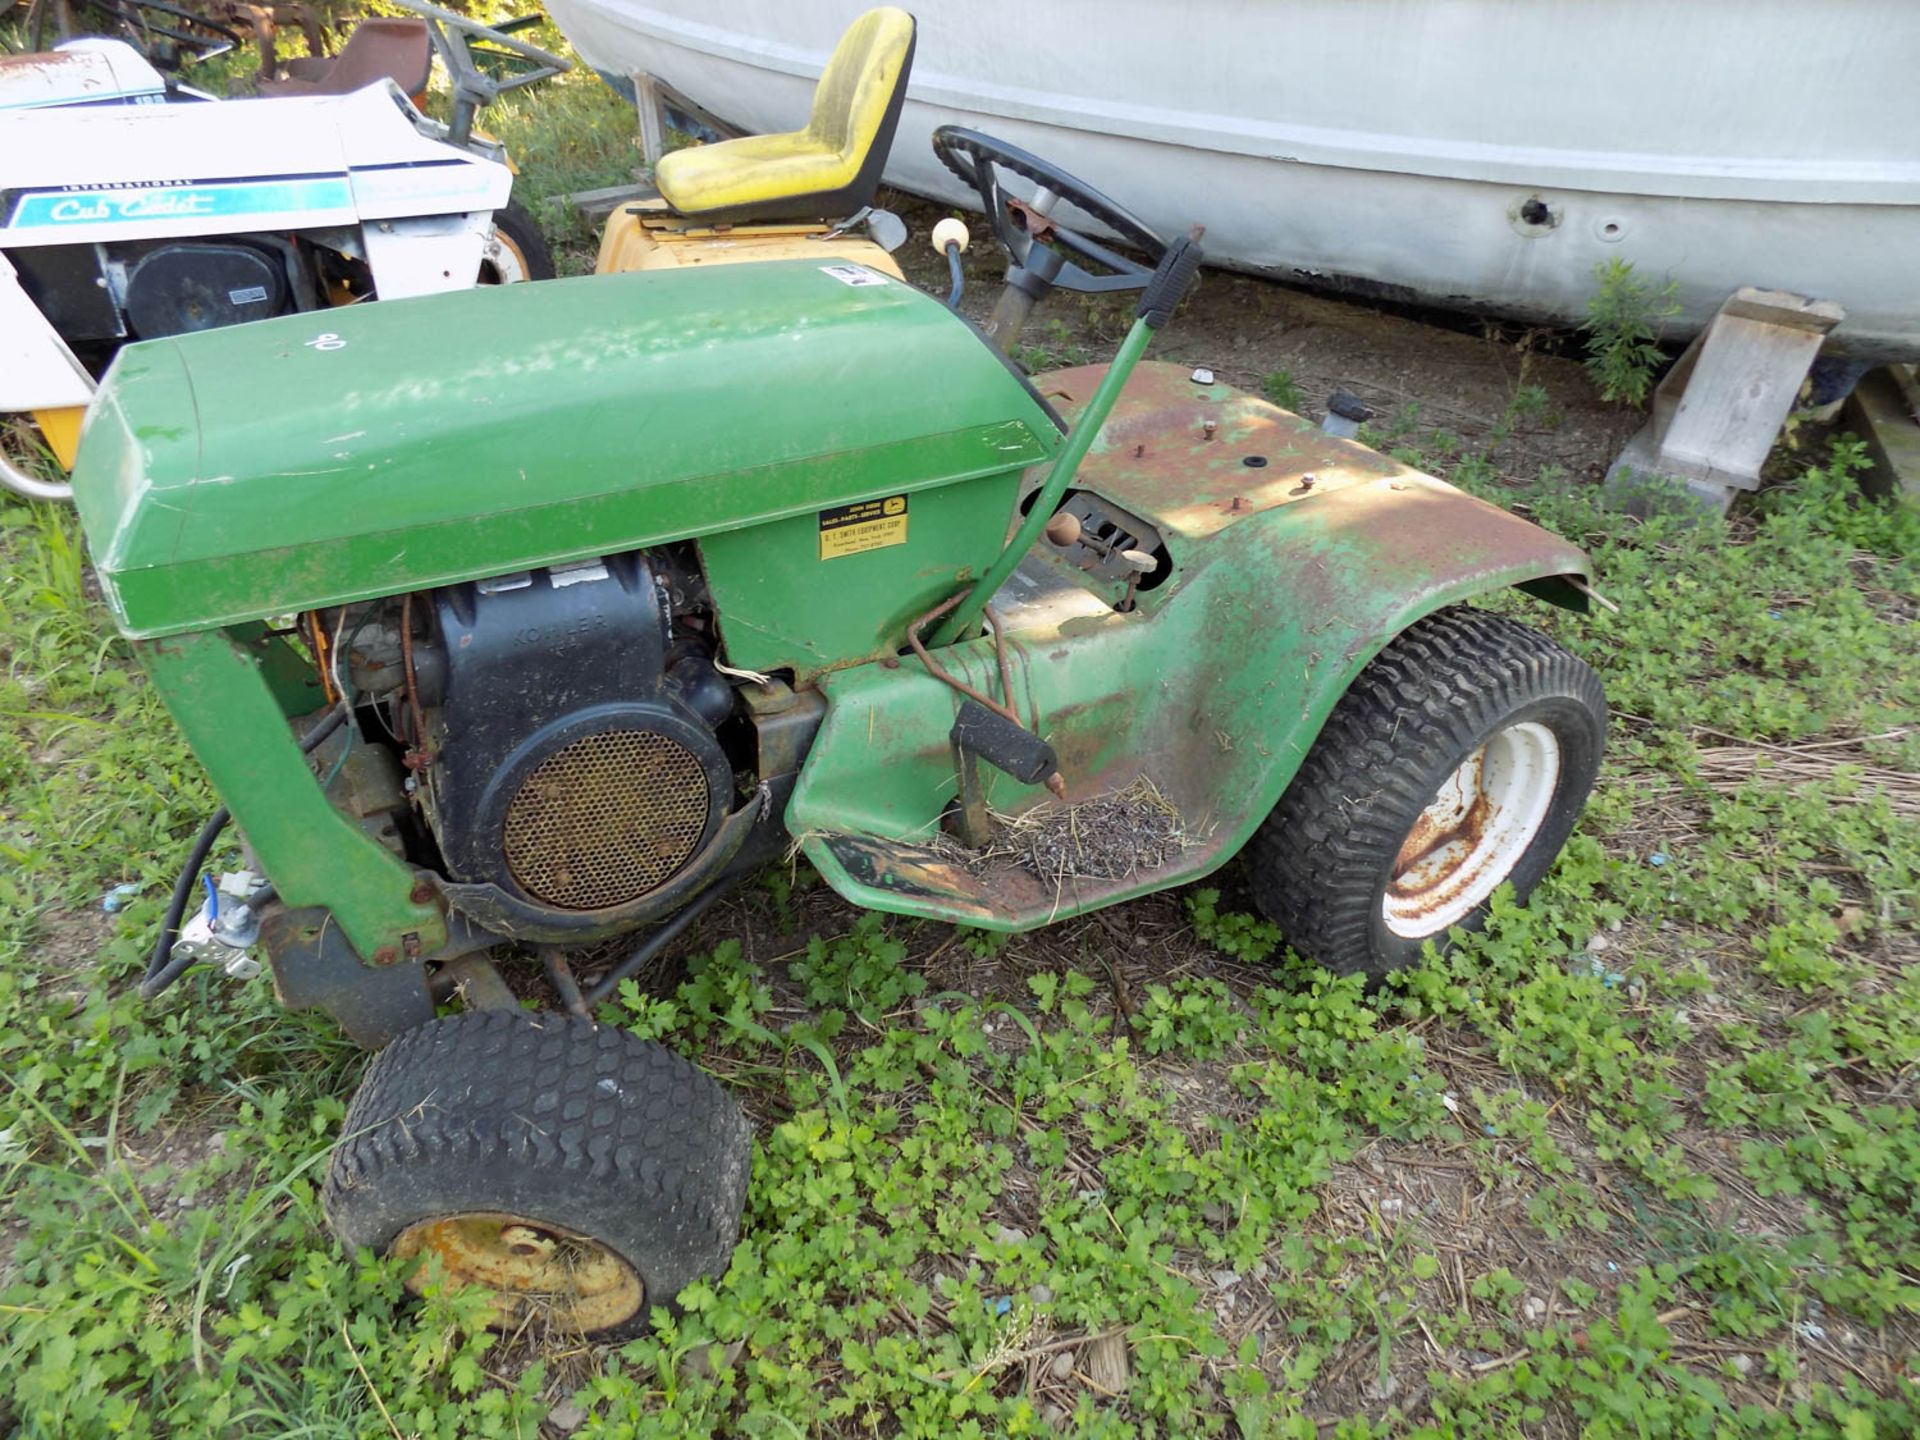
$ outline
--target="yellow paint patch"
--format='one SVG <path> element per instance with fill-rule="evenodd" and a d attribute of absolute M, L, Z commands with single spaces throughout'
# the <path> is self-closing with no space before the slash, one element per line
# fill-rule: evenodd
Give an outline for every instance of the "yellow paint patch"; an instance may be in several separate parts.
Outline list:
<path fill-rule="evenodd" d="M 74 406 L 32 412 L 46 442 L 63 469 L 71 471 L 75 461 L 81 423 L 85 413 L 84 407 Z"/>

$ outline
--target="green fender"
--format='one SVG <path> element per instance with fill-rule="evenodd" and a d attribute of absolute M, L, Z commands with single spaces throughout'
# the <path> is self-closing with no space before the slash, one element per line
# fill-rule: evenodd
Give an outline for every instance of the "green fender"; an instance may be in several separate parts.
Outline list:
<path fill-rule="evenodd" d="M 1179 811 L 1192 843 L 1171 863 L 1118 881 L 1071 881 L 1057 891 L 1016 866 L 963 866 L 952 848 L 930 846 L 957 783 L 947 734 L 960 698 L 913 659 L 856 666 L 821 681 L 831 707 L 788 807 L 788 825 L 828 882 L 855 904 L 1005 930 L 1025 929 L 1206 875 L 1237 853 L 1284 792 L 1342 693 L 1396 633 L 1438 609 L 1515 585 L 1568 608 L 1585 609 L 1590 563 L 1579 549 L 1518 517 L 1360 447 L 1329 439 L 1295 416 L 1219 386 L 1202 393 L 1175 367 L 1147 366 L 1141 395 L 1129 390 L 1127 423 L 1083 469 L 1078 483 L 1156 524 L 1175 564 L 1172 578 L 1125 615 L 1092 596 L 1038 545 L 995 604 L 1008 621 L 1011 666 L 1022 717 L 1039 710 L 1042 732 L 1058 753 L 1071 801 L 1116 791 L 1144 773 Z M 983 637 L 938 653 L 942 665 L 977 688 L 999 694 L 993 642 Z M 1048 798 L 983 765 L 989 804 L 1010 813 Z M 1141 473 L 1154 457 L 1180 475 L 1175 485 Z M 1245 455 L 1267 457 L 1252 486 Z M 1213 422 L 1191 423 L 1199 405 Z"/>

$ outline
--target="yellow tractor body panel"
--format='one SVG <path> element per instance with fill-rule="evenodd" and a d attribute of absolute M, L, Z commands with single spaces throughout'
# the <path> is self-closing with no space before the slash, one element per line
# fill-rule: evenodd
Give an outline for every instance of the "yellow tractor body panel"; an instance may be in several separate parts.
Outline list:
<path fill-rule="evenodd" d="M 784 224 L 719 227 L 692 224 L 666 211 L 631 205 L 618 208 L 606 222 L 594 271 L 600 274 L 776 260 L 810 260 L 825 264 L 841 263 L 863 265 L 904 281 L 905 277 L 894 257 L 857 230 L 832 237 L 824 224 Z"/>

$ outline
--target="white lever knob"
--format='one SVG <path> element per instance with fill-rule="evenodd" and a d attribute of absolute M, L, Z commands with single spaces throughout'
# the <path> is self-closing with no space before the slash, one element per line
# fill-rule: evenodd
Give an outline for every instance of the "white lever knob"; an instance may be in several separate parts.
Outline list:
<path fill-rule="evenodd" d="M 960 251 L 965 252 L 970 242 L 970 233 L 965 222 L 955 217 L 947 217 L 936 223 L 931 233 L 931 241 L 936 254 L 945 255 L 950 245 L 957 245 Z"/>

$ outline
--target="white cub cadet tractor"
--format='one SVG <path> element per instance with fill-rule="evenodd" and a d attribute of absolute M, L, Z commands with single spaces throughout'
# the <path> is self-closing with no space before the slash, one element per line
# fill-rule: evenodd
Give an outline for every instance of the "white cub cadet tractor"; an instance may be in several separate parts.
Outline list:
<path fill-rule="evenodd" d="M 390 299 L 553 275 L 552 259 L 533 219 L 509 201 L 514 177 L 501 146 L 473 132 L 473 113 L 502 90 L 558 73 L 571 63 L 501 32 L 424 5 L 405 84 L 421 91 L 435 49 L 454 77 L 454 120 L 444 125 L 423 115 L 390 67 L 360 88 L 330 95 L 322 84 L 282 97 L 217 101 L 162 77 L 132 45 L 109 39 L 79 39 L 53 51 L 0 59 L 0 420 L 29 419 L 63 470 L 72 465 L 81 421 L 101 374 L 123 344 L 377 298 Z M 70 486 L 30 474 L 0 448 L 0 487 L 37 499 L 67 499 Z M 482 35 L 523 62 L 522 71 L 503 81 L 480 72 L 466 47 L 469 34 Z M 351 39 L 333 67 L 357 75 Z"/>

